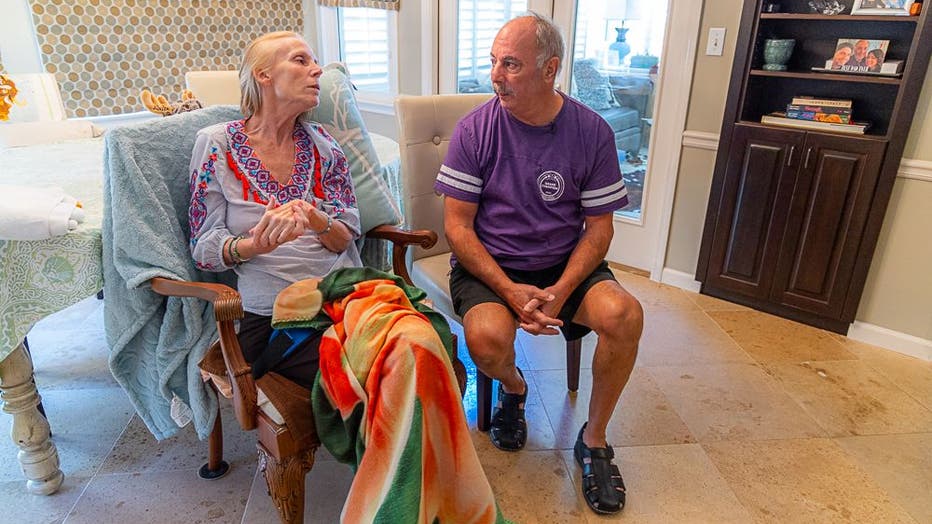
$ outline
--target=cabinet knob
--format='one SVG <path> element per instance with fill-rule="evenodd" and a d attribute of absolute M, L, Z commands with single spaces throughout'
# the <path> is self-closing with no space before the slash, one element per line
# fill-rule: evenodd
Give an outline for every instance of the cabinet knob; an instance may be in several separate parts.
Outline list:
<path fill-rule="evenodd" d="M 792 161 L 795 151 L 795 145 L 791 145 L 791 147 L 788 156 L 787 154 L 786 164 L 787 168 L 792 166 Z"/>
<path fill-rule="evenodd" d="M 804 162 L 804 169 L 808 169 L 809 165 L 810 156 L 812 149 L 812 147 L 808 147 L 810 148 L 807 148 L 806 154 Z"/>

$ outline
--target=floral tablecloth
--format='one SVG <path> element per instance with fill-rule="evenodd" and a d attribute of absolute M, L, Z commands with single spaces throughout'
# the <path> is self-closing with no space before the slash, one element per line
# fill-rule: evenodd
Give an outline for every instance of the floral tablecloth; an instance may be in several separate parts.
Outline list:
<path fill-rule="evenodd" d="M 59 186 L 82 203 L 86 213 L 85 222 L 68 234 L 41 241 L 20 241 L 0 240 L 0 360 L 5 359 L 22 341 L 35 322 L 98 292 L 103 286 L 101 251 L 101 226 L 103 211 L 103 138 L 94 138 L 0 150 L 0 183 L 36 186 Z"/>

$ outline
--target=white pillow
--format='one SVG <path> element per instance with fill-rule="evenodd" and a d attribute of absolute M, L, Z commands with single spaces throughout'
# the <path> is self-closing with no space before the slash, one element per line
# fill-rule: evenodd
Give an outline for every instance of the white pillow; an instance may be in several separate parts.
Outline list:
<path fill-rule="evenodd" d="M 0 149 L 28 146 L 39 144 L 60 142 L 67 140 L 97 137 L 102 135 L 103 131 L 88 121 L 74 120 L 63 120 L 61 121 L 47 121 L 0 124 Z"/>

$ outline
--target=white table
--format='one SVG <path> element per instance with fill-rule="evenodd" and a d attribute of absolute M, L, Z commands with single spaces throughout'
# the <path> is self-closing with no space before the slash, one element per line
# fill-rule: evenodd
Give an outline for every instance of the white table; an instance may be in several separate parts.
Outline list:
<path fill-rule="evenodd" d="M 65 235 L 41 241 L 22 241 L 0 240 L 0 393 L 5 411 L 13 416 L 11 437 L 20 450 L 18 457 L 31 493 L 48 495 L 57 491 L 63 480 L 56 447 L 50 440 L 49 424 L 37 409 L 40 399 L 33 380 L 33 364 L 23 345 L 26 334 L 37 321 L 98 292 L 103 286 L 101 248 L 103 138 L 94 138 L 0 150 L 0 183 L 40 186 L 59 186 L 83 204 L 87 218 L 79 228 Z"/>

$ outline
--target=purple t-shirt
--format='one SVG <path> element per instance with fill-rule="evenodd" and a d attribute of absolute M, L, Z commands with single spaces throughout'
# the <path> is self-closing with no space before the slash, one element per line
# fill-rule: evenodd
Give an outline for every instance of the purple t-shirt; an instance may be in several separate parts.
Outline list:
<path fill-rule="evenodd" d="M 563 94 L 563 107 L 553 122 L 544 126 L 531 126 L 519 121 L 502 108 L 497 97 L 477 108 L 460 120 L 452 136 L 448 152 L 434 186 L 436 191 L 459 200 L 479 204 L 474 226 L 479 239 L 491 255 L 501 266 L 513 269 L 534 270 L 554 266 L 568 257 L 580 239 L 585 217 L 609 213 L 628 205 L 627 193 L 622 179 L 612 129 L 598 114 Z"/>

